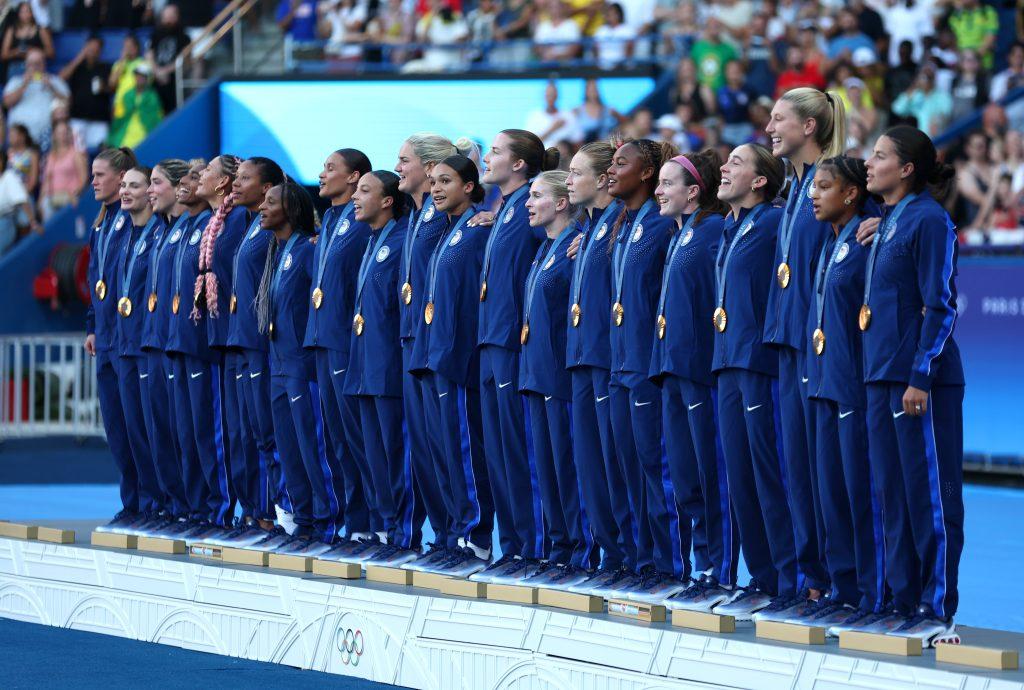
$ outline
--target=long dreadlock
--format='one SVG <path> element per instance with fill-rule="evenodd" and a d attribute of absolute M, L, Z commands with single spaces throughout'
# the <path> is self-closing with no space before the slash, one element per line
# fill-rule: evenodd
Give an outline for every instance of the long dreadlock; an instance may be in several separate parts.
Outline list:
<path fill-rule="evenodd" d="M 289 179 L 271 189 L 269 193 L 279 190 L 281 201 L 285 215 L 285 225 L 291 228 L 293 232 L 310 237 L 315 234 L 315 219 L 313 202 L 305 188 Z M 277 256 L 280 244 L 273 238 L 268 246 L 263 273 L 257 290 L 256 310 L 259 333 L 268 333 L 271 320 L 271 299 L 270 290 L 277 264 Z"/>

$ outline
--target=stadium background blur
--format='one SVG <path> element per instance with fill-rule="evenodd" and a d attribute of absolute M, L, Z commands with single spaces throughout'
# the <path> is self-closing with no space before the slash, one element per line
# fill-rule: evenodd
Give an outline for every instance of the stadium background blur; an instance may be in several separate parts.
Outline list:
<path fill-rule="evenodd" d="M 671 140 L 684 151 L 766 139 L 763 129 L 776 95 L 800 85 L 838 90 L 850 116 L 849 151 L 864 156 L 885 127 L 907 121 L 927 131 L 958 170 L 957 192 L 948 204 L 961 236 L 959 340 L 968 372 L 965 445 L 970 468 L 1018 478 L 1024 471 L 1024 438 L 1017 411 L 1024 364 L 1018 352 L 1024 329 L 1024 0 L 761 0 L 620 0 L 223 0 L 173 3 L 166 0 L 0 0 L 0 74 L 4 82 L 0 201 L 0 277 L 8 288 L 0 313 L 0 439 L 45 434 L 96 435 L 98 414 L 72 409 L 71 423 L 33 427 L 33 411 L 51 406 L 12 359 L 28 334 L 81 333 L 88 290 L 83 286 L 82 249 L 96 206 L 88 187 L 88 162 L 103 145 L 132 145 L 148 165 L 163 157 L 210 156 L 219 151 L 273 157 L 295 178 L 312 185 L 326 152 L 357 141 L 377 167 L 390 168 L 401 140 L 415 130 L 470 136 L 484 146 L 501 127 L 526 127 L 562 150 L 564 163 L 581 144 L 620 131 L 634 137 Z M 67 398 L 66 381 L 60 377 L 57 388 Z"/>

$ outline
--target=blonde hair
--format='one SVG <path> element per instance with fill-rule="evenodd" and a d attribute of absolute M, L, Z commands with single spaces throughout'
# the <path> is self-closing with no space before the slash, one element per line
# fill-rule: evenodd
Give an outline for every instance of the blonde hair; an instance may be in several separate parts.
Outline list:
<path fill-rule="evenodd" d="M 462 137 L 453 142 L 447 138 L 433 133 L 416 133 L 406 139 L 413 152 L 420 160 L 423 165 L 436 164 L 453 155 L 460 155 L 467 156 L 476 146 L 474 142 L 468 138 Z"/>
<path fill-rule="evenodd" d="M 846 152 L 847 130 L 847 120 L 844 103 L 838 94 L 832 91 L 823 91 L 810 87 L 799 87 L 787 91 L 780 99 L 791 104 L 800 119 L 814 119 L 817 126 L 813 136 L 822 153 L 819 161 L 842 155 Z"/>
<path fill-rule="evenodd" d="M 566 183 L 568 175 L 567 171 L 557 170 L 550 170 L 539 173 L 534 179 L 547 185 L 557 199 L 569 199 L 569 194 Z M 575 215 L 577 208 L 570 201 L 566 210 L 570 216 Z"/>

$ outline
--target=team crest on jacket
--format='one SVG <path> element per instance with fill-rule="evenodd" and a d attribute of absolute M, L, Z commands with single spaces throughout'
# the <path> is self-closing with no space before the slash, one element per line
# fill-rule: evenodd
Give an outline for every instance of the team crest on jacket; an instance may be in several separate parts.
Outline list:
<path fill-rule="evenodd" d="M 136 249 L 137 255 L 142 255 L 144 252 L 147 246 L 146 240 L 142 240 Z"/>
<path fill-rule="evenodd" d="M 289 253 L 285 255 L 283 263 L 282 270 L 289 270 L 292 265 L 292 256 L 289 251 Z"/>
<path fill-rule="evenodd" d="M 379 250 L 376 255 L 376 262 L 380 263 L 386 260 L 390 253 L 390 248 L 386 246 L 382 246 Z"/>
<path fill-rule="evenodd" d="M 431 203 L 424 212 L 423 219 L 425 222 L 429 222 L 434 216 L 435 210 L 434 206 Z"/>
<path fill-rule="evenodd" d="M 603 223 L 600 228 L 596 236 L 595 240 L 601 240 L 607 233 L 608 228 L 607 223 Z"/>
<path fill-rule="evenodd" d="M 342 219 L 337 226 L 337 230 L 336 231 L 338 235 L 343 235 L 349 230 L 350 226 L 350 221 L 347 219 Z"/>
<path fill-rule="evenodd" d="M 189 245 L 193 246 L 198 243 L 202 235 L 202 231 L 198 229 L 195 229 L 190 237 L 189 241 Z"/>
<path fill-rule="evenodd" d="M 542 269 L 547 270 L 549 269 L 554 265 L 555 261 L 555 257 L 553 254 L 548 260 Z"/>
<path fill-rule="evenodd" d="M 177 243 L 180 239 L 182 235 L 182 230 L 179 228 L 174 231 L 170 237 L 169 240 L 170 243 L 173 244 Z"/>
<path fill-rule="evenodd" d="M 504 219 L 504 223 L 509 223 L 512 218 L 514 214 L 514 207 L 510 208 L 509 209 L 505 215 Z"/>
<path fill-rule="evenodd" d="M 115 222 L 114 226 L 115 230 L 119 230 L 124 226 L 125 220 L 125 215 L 120 215 Z"/>
<path fill-rule="evenodd" d="M 254 239 L 259 235 L 261 230 L 261 227 L 258 223 L 257 225 L 254 229 L 249 236 L 249 240 Z"/>
<path fill-rule="evenodd" d="M 643 234 L 643 228 L 642 224 L 637 226 L 633 236 L 633 242 L 636 242 L 640 240 Z"/>
<path fill-rule="evenodd" d="M 835 261 L 838 263 L 844 260 L 848 256 L 850 247 L 848 243 L 844 242 L 842 246 L 838 250 Z"/>
<path fill-rule="evenodd" d="M 808 186 L 807 195 L 808 198 L 812 198 L 812 196 L 816 189 L 816 186 L 812 179 L 810 186 Z"/>
<path fill-rule="evenodd" d="M 692 228 L 687 230 L 687 232 L 683 235 L 682 240 L 682 245 L 684 246 L 688 244 L 692 239 L 694 234 Z"/>
<path fill-rule="evenodd" d="M 456 245 L 462 238 L 462 231 L 458 230 L 452 237 L 449 243 L 450 247 Z"/>
<path fill-rule="evenodd" d="M 897 228 L 896 228 L 895 224 L 888 232 L 885 237 L 883 241 L 887 242 L 891 240 L 895 234 Z"/>

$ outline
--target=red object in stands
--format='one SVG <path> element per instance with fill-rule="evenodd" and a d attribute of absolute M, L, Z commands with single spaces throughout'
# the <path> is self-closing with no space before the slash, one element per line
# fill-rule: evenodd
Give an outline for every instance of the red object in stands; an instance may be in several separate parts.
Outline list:
<path fill-rule="evenodd" d="M 11 401 L 7 422 L 26 421 L 29 419 L 29 387 L 27 378 L 17 382 L 12 379 L 8 381 L 8 399 Z M 21 403 L 20 416 L 15 417 L 19 412 L 14 409 L 15 386 L 20 384 L 21 390 Z"/>
<path fill-rule="evenodd" d="M 50 300 L 56 298 L 58 293 L 58 278 L 56 273 L 51 267 L 47 266 L 36 277 L 33 282 L 33 296 L 38 300 Z"/>

